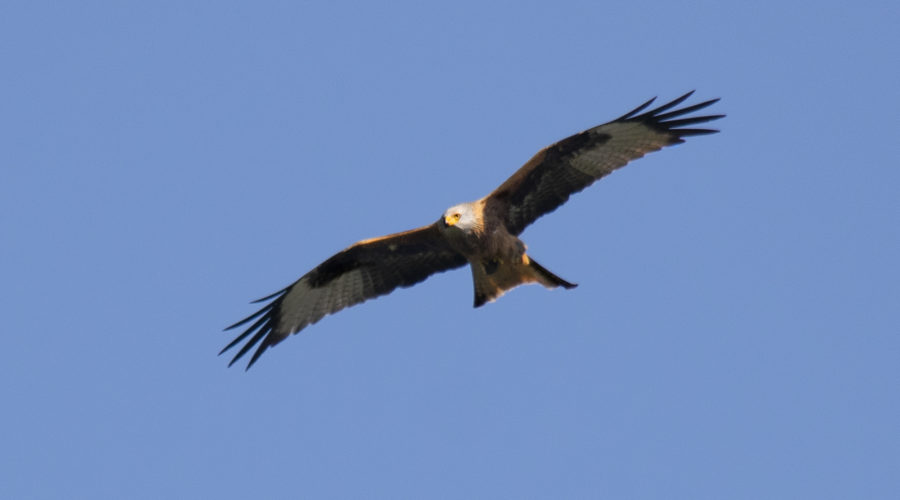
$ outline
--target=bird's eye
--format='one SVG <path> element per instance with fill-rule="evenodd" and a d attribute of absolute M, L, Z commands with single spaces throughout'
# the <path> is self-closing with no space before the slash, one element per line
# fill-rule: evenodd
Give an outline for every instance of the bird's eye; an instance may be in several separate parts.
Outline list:
<path fill-rule="evenodd" d="M 454 220 L 458 221 L 461 217 L 461 214 L 459 213 L 455 213 L 453 216 Z"/>

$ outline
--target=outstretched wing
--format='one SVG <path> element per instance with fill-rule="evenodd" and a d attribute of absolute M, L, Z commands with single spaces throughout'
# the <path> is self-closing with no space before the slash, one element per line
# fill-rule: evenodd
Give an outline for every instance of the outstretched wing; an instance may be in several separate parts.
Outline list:
<path fill-rule="evenodd" d="M 398 287 L 408 287 L 420 282 L 432 274 L 460 267 L 467 262 L 463 256 L 450 248 L 439 231 L 437 224 L 404 232 L 358 242 L 328 259 L 288 287 L 256 302 L 273 300 L 256 313 L 226 328 L 230 330 L 255 320 L 249 327 L 222 350 L 220 354 L 249 338 L 228 365 L 233 364 L 257 344 L 259 345 L 248 363 L 248 370 L 264 351 L 294 333 L 330 314 L 372 298 L 389 293 Z"/>
<path fill-rule="evenodd" d="M 594 127 L 560 141 L 543 149 L 486 198 L 486 209 L 500 217 L 511 234 L 517 235 L 542 215 L 554 210 L 566 201 L 571 195 L 584 189 L 595 181 L 647 153 L 659 150 L 663 147 L 684 142 L 684 137 L 719 132 L 711 129 L 685 127 L 718 119 L 725 115 L 695 116 L 679 118 L 718 102 L 718 98 L 671 111 L 675 107 L 692 95 L 692 91 L 666 104 L 642 113 L 656 98 L 650 100 L 614 121 Z"/>

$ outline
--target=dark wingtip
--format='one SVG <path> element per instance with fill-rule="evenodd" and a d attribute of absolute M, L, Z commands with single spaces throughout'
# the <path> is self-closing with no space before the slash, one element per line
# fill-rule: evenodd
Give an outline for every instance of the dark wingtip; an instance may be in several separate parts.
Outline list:
<path fill-rule="evenodd" d="M 263 310 L 267 313 L 256 321 L 256 322 L 234 339 L 219 352 L 219 355 L 227 351 L 239 343 L 258 328 L 262 326 L 262 330 L 271 330 L 271 325 L 267 323 L 271 320 L 271 314 L 268 310 L 272 308 L 268 306 Z M 256 313 L 251 318 L 259 315 L 261 313 Z"/>
<path fill-rule="evenodd" d="M 254 353 L 247 368 L 253 365 L 266 348 L 278 342 L 272 337 L 275 324 L 275 318 L 278 314 L 282 298 L 289 288 L 286 288 L 265 298 L 276 298 L 272 302 L 264 306 L 260 310 L 248 317 L 226 328 L 226 331 L 247 323 L 252 320 L 256 320 L 222 349 L 219 353 L 219 356 L 242 342 L 247 341 L 234 356 L 229 363 L 229 368 L 233 365 L 262 340 L 260 345 Z"/>
<path fill-rule="evenodd" d="M 663 112 L 676 106 L 680 104 L 686 100 L 693 95 L 695 91 L 693 89 L 679 97 L 648 112 L 646 114 L 657 116 Z"/>
<path fill-rule="evenodd" d="M 245 324 L 252 320 L 253 320 L 260 316 L 270 312 L 274 307 L 278 301 L 276 301 L 263 307 L 259 310 L 251 315 L 233 324 L 226 327 L 223 331 L 228 331 Z M 282 291 L 269 297 L 274 297 L 284 292 L 284 289 Z"/>
<path fill-rule="evenodd" d="M 705 108 L 714 104 L 721 99 L 717 98 L 716 99 L 712 99 L 696 104 L 665 113 L 660 113 L 660 111 L 667 110 L 670 106 L 663 109 L 654 110 L 645 114 L 653 117 L 658 121 L 672 121 L 671 118 L 684 115 Z M 725 115 L 716 115 L 715 116 L 721 117 Z"/>
<path fill-rule="evenodd" d="M 708 107 L 718 102 L 720 98 L 710 99 L 696 104 L 674 109 L 695 93 L 691 91 L 667 103 L 637 115 L 633 113 L 626 115 L 625 121 L 639 122 L 657 130 L 671 134 L 669 144 L 676 144 L 684 142 L 683 138 L 690 136 L 718 133 L 718 130 L 702 128 L 680 128 L 696 124 L 704 123 L 720 119 L 727 115 L 723 114 L 692 116 L 684 116 Z"/>
<path fill-rule="evenodd" d="M 701 135 L 705 135 L 718 133 L 721 131 L 717 129 L 674 129 L 678 131 L 679 137 L 696 136 Z"/>
<path fill-rule="evenodd" d="M 245 368 L 245 372 L 249 370 L 256 362 L 259 358 L 268 348 L 271 344 L 269 340 L 272 337 L 266 337 L 260 345 L 256 350 Z"/>
<path fill-rule="evenodd" d="M 642 111 L 654 102 L 658 98 L 655 96 L 650 99 L 627 113 L 616 119 L 615 121 L 624 120 L 631 118 L 638 113 Z"/>
<path fill-rule="evenodd" d="M 282 289 L 267 296 L 255 300 L 251 302 L 251 304 L 260 303 L 274 298 L 286 292 L 290 287 L 285 287 L 287 288 Z"/>

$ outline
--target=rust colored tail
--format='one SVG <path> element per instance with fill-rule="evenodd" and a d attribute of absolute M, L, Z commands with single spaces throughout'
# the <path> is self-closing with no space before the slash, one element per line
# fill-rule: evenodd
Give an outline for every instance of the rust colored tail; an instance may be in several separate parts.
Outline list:
<path fill-rule="evenodd" d="M 546 287 L 553 288 L 560 286 L 566 289 L 571 289 L 577 287 L 577 285 L 566 281 L 551 272 L 533 260 L 529 258 L 529 266 L 544 279 L 539 281 Z"/>
<path fill-rule="evenodd" d="M 539 283 L 548 288 L 563 287 L 567 289 L 575 288 L 577 284 L 570 283 L 557 276 L 524 254 L 522 260 L 512 263 L 499 261 L 477 262 L 471 262 L 475 292 L 474 306 L 479 307 L 500 297 L 507 291 L 519 285 L 530 283 Z"/>

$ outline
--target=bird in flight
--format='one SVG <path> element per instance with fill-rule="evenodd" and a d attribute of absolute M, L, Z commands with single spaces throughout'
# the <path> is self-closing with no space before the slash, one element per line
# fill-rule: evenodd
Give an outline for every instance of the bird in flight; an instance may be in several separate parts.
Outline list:
<path fill-rule="evenodd" d="M 717 98 L 677 109 L 694 91 L 646 112 L 655 99 L 651 99 L 618 119 L 583 131 L 542 149 L 501 185 L 482 199 L 449 207 L 436 222 L 417 229 L 360 241 L 330 257 L 286 288 L 253 303 L 270 301 L 254 314 L 226 328 L 230 330 L 252 323 L 222 350 L 221 354 L 247 340 L 230 362 L 229 367 L 258 344 L 246 368 L 250 368 L 267 349 L 328 315 L 362 302 L 420 282 L 433 274 L 469 265 L 472 272 L 475 293 L 474 306 L 479 307 L 498 298 L 513 287 L 529 283 L 538 283 L 548 288 L 572 288 L 576 286 L 546 269 L 529 256 L 519 234 L 539 217 L 556 209 L 571 196 L 634 159 L 667 146 L 682 143 L 685 137 L 715 133 L 713 129 L 690 127 L 721 118 L 725 115 L 687 116 L 716 103 Z"/>

